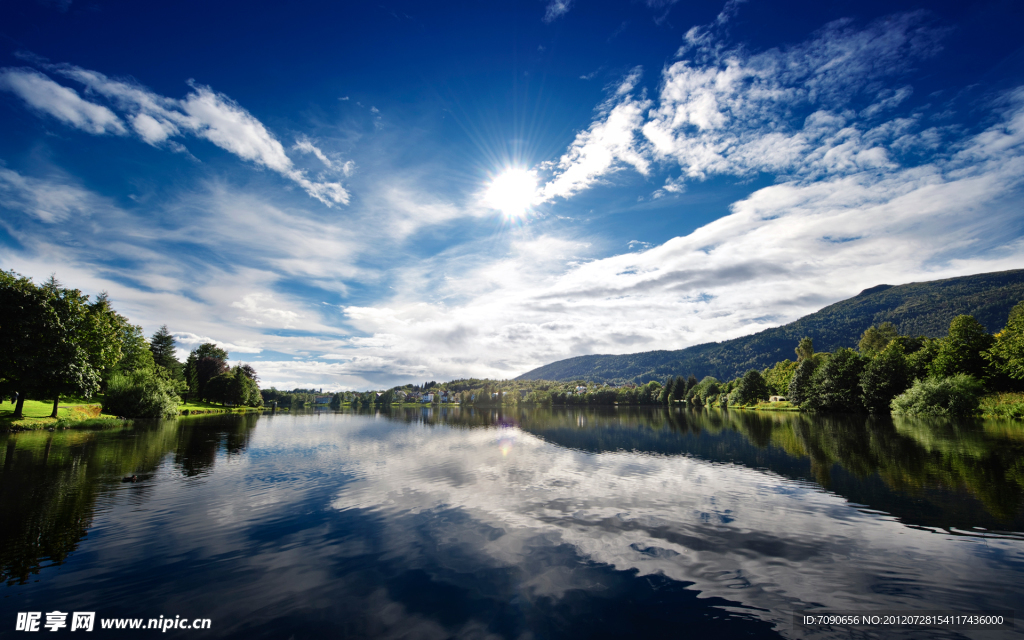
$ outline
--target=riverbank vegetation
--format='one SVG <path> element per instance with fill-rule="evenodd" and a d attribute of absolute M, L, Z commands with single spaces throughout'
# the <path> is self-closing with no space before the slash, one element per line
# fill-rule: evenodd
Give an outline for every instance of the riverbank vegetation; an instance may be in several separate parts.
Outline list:
<path fill-rule="evenodd" d="M 431 382 L 362 393 L 338 393 L 331 397 L 331 407 L 453 403 L 481 407 L 546 406 L 657 405 L 844 413 L 883 414 L 960 417 L 977 414 L 1016 419 L 1024 419 L 1024 301 L 1013 308 L 1005 327 L 993 336 L 970 314 L 954 317 L 945 337 L 901 336 L 893 324 L 885 322 L 863 331 L 857 349 L 839 348 L 830 353 L 818 353 L 810 336 L 799 340 L 794 349 L 796 360 L 783 360 L 761 370 L 752 369 L 732 380 L 719 380 L 711 376 L 677 375 L 644 384 L 600 384 L 586 381 L 508 380 L 457 379 L 446 383 Z"/>
<path fill-rule="evenodd" d="M 184 402 L 220 403 L 224 406 L 262 406 L 256 372 L 248 365 L 228 366 L 227 352 L 213 344 L 203 344 L 193 350 L 184 364 L 177 360 L 175 339 L 164 325 L 147 342 L 142 329 L 114 310 L 105 292 L 93 300 L 76 289 L 66 288 L 53 276 L 40 286 L 12 271 L 0 271 L 0 307 L 5 311 L 0 336 L 0 398 L 12 401 L 11 410 L 0 412 L 0 423 L 9 428 L 38 424 L 39 419 L 72 421 L 102 417 L 151 418 L 177 415 Z M 79 409 L 62 411 L 61 398 L 79 398 L 74 407 L 91 403 L 101 407 L 95 417 Z M 38 402 L 50 406 L 49 415 L 39 416 Z"/>

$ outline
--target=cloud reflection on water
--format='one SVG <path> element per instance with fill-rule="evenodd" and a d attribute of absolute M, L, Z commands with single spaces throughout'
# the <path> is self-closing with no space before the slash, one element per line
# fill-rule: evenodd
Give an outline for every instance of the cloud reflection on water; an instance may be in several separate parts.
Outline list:
<path fill-rule="evenodd" d="M 684 456 L 674 457 L 626 452 L 587 453 L 558 447 L 520 429 L 452 429 L 434 426 L 390 431 L 353 433 L 346 440 L 345 466 L 358 478 L 342 488 L 332 505 L 338 509 L 364 509 L 382 514 L 390 523 L 386 533 L 396 554 L 409 547 L 402 518 L 429 522 L 439 539 L 477 552 L 472 562 L 495 566 L 519 566 L 542 549 L 570 545 L 583 557 L 643 576 L 659 575 L 694 585 L 704 597 L 717 596 L 760 610 L 757 615 L 786 629 L 791 611 L 814 607 L 842 610 L 990 609 L 994 607 L 1018 608 L 1023 602 L 1018 569 L 1024 558 L 1024 545 L 1019 539 L 971 538 L 902 525 L 890 516 L 861 509 L 811 483 L 783 479 L 771 473 Z M 531 577 L 525 586 L 535 596 L 562 597 L 582 587 L 569 569 L 554 565 Z M 994 593 L 991 585 L 1005 585 L 1005 592 Z M 501 534 L 481 536 L 481 527 Z M 511 435 L 516 446 L 506 448 Z"/>

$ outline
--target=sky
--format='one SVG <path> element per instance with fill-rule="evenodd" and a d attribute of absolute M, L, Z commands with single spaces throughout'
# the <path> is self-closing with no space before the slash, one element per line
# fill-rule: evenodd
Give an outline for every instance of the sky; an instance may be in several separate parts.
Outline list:
<path fill-rule="evenodd" d="M 97 0 L 14 0 L 0 4 L 0 267 L 43 281 L 51 275 L 91 296 L 106 290 L 115 308 L 150 335 L 167 324 L 183 356 L 203 342 L 215 342 L 258 371 L 262 387 L 361 390 L 469 377 L 512 378 L 544 364 L 579 355 L 673 349 L 745 335 L 786 323 L 878 284 L 898 284 L 1024 267 L 1024 5 L 1018 2 L 718 1 L 714 2 L 546 0 L 432 3 L 146 3 Z"/>

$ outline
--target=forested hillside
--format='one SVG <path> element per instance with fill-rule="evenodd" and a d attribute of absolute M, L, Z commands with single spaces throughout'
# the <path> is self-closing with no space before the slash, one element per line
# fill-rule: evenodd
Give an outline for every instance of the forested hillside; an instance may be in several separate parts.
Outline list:
<path fill-rule="evenodd" d="M 619 355 L 590 355 L 558 361 L 522 374 L 516 380 L 588 380 L 596 382 L 644 382 L 663 379 L 671 375 L 713 376 L 721 380 L 733 379 L 750 369 L 762 370 L 776 362 L 794 358 L 794 349 L 801 338 L 811 336 L 816 351 L 832 351 L 841 347 L 854 347 L 867 327 L 892 322 L 902 335 L 945 336 L 953 318 L 962 314 L 973 315 L 992 334 L 1002 329 L 1013 306 L 1024 299 L 1024 273 L 1023 269 L 894 286 L 881 285 L 865 290 L 853 298 L 836 303 L 792 323 L 721 343 L 709 343 L 672 351 L 665 350 Z"/>

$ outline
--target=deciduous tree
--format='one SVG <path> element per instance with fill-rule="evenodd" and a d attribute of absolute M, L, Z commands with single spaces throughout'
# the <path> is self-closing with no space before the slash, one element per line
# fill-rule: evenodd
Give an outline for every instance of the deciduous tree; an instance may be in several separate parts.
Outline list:
<path fill-rule="evenodd" d="M 970 375 L 980 380 L 985 378 L 987 362 L 983 355 L 993 344 L 995 340 L 976 319 L 968 315 L 959 315 L 951 322 L 948 336 L 941 341 L 938 351 L 930 367 L 930 372 L 934 377 L 943 378 L 962 373 Z"/>

